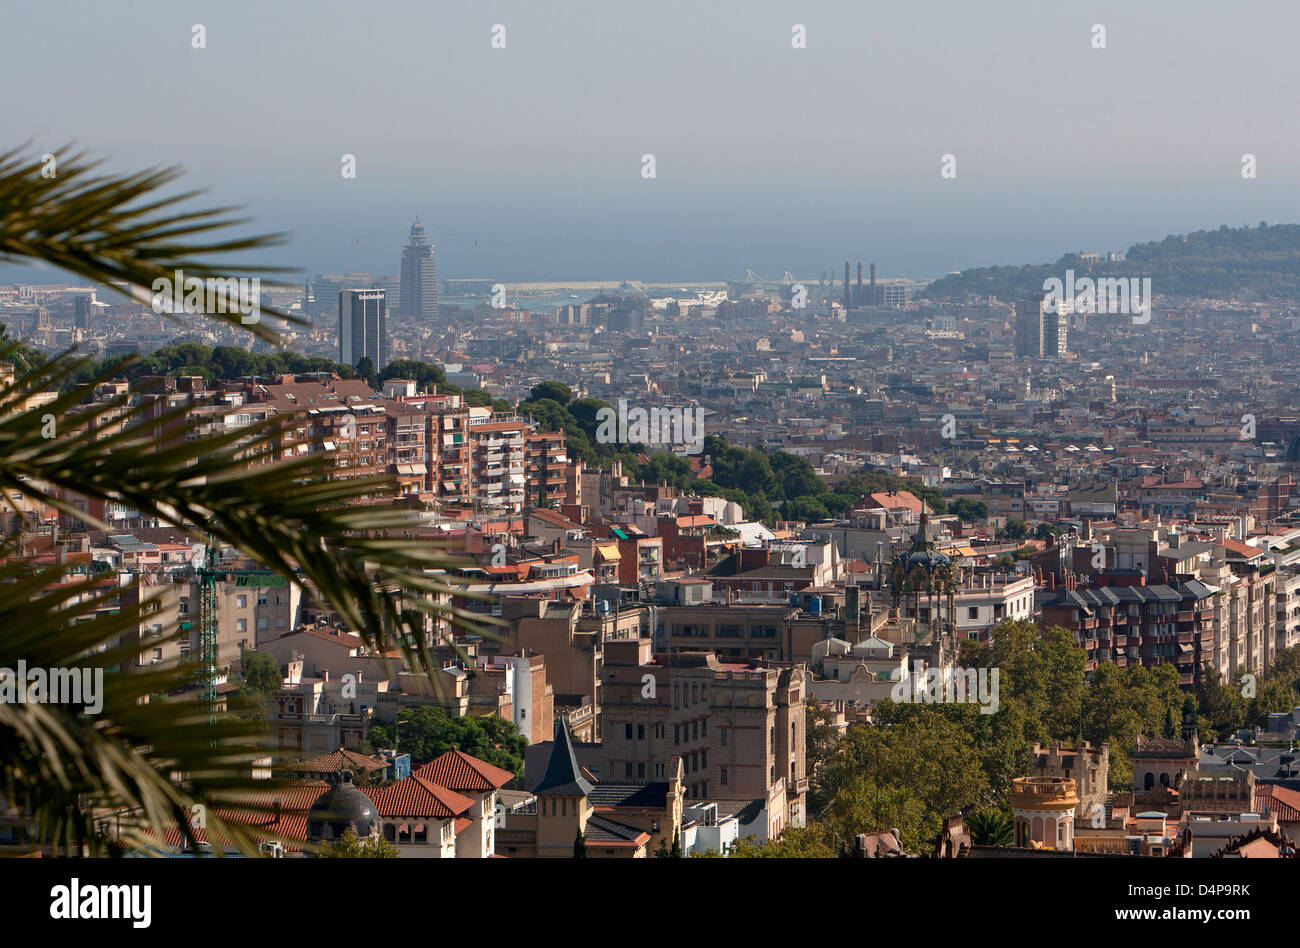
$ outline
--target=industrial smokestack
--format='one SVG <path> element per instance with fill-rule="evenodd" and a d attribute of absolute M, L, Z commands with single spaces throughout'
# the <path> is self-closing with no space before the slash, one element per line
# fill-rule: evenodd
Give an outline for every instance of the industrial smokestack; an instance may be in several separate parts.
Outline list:
<path fill-rule="evenodd" d="M 845 260 L 844 269 L 844 304 L 846 309 L 851 308 L 850 285 L 850 262 Z"/>
<path fill-rule="evenodd" d="M 873 261 L 870 265 L 870 295 L 869 304 L 874 305 L 878 304 L 877 293 L 876 265 Z"/>
<path fill-rule="evenodd" d="M 861 262 L 857 263 L 857 282 L 855 296 L 855 303 L 861 305 L 863 297 L 863 266 Z"/>

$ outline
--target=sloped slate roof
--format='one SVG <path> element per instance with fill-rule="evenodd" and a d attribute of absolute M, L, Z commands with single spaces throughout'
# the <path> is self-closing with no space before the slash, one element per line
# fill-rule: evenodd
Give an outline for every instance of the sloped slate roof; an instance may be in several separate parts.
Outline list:
<path fill-rule="evenodd" d="M 532 789 L 535 794 L 572 795 L 588 795 L 594 787 L 583 775 L 577 762 L 568 730 L 561 719 L 557 718 L 555 724 L 554 738 L 550 756 L 542 780 Z"/>

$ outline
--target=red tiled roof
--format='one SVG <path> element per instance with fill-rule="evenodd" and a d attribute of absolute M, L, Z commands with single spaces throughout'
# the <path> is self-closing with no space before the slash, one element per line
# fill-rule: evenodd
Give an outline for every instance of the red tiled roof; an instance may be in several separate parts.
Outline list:
<path fill-rule="evenodd" d="M 923 503 L 908 491 L 900 491 L 898 492 L 876 492 L 869 495 L 870 499 L 880 507 L 887 510 L 904 509 L 917 513 L 922 513 Z"/>
<path fill-rule="evenodd" d="M 305 635 L 323 641 L 353 649 L 360 648 L 364 641 L 360 637 L 352 633 L 344 633 L 338 634 L 315 627 L 304 626 L 297 629 L 283 633 L 279 638 L 286 639 L 294 636 Z"/>
<path fill-rule="evenodd" d="M 1300 822 L 1300 792 L 1277 784 L 1257 784 L 1255 790 L 1255 807 L 1266 808 L 1281 822 Z"/>
<path fill-rule="evenodd" d="M 250 828 L 249 836 L 260 841 L 278 838 L 285 840 L 285 851 L 298 852 L 307 837 L 307 817 L 311 807 L 329 787 L 328 783 L 317 781 L 305 781 L 270 790 L 259 790 L 242 796 L 239 801 L 212 811 L 216 818 L 226 823 L 237 824 Z M 168 846 L 182 849 L 187 843 L 177 824 L 173 822 L 166 829 L 165 840 Z M 209 839 L 207 829 L 197 828 L 192 832 L 198 841 L 224 847 L 231 841 L 223 834 L 215 834 L 215 839 Z M 274 810 L 277 801 L 280 806 L 278 822 Z M 250 807 L 259 808 L 253 812 Z"/>
<path fill-rule="evenodd" d="M 514 779 L 514 774 L 457 750 L 451 750 L 416 769 L 412 774 L 457 791 L 485 792 L 502 788 Z"/>
<path fill-rule="evenodd" d="M 1249 545 L 1230 538 L 1224 538 L 1223 545 L 1228 553 L 1249 559 L 1264 555 L 1265 551 L 1261 548 Z"/>
<path fill-rule="evenodd" d="M 544 508 L 537 508 L 528 511 L 528 517 L 545 522 L 557 527 L 562 527 L 566 529 L 578 529 L 582 525 L 575 523 L 557 512 Z"/>
<path fill-rule="evenodd" d="M 363 755 L 340 747 L 337 751 L 310 759 L 294 765 L 292 769 L 302 772 L 333 773 L 341 769 L 359 767 L 368 772 L 385 769 L 389 764 L 385 761 Z"/>
<path fill-rule="evenodd" d="M 370 797 L 381 816 L 441 819 L 447 819 L 459 816 L 475 805 L 472 800 L 427 779 L 412 775 L 392 784 L 378 787 L 358 787 L 361 791 Z"/>

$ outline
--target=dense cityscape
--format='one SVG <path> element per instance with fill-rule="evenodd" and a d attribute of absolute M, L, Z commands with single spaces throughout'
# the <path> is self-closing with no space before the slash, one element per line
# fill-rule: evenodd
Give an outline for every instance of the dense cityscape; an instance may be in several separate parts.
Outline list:
<path fill-rule="evenodd" d="M 70 347 L 96 355 L 63 385 L 90 384 L 90 396 L 60 416 L 61 435 L 108 439 L 154 425 L 158 448 L 229 435 L 245 470 L 303 456 L 321 460 L 323 479 L 374 483 L 351 503 L 410 514 L 398 534 L 455 555 L 439 572 L 441 613 L 420 617 L 435 687 L 349 624 L 310 581 L 270 571 L 240 551 L 140 510 L 55 489 L 46 505 L 15 494 L 4 525 L 26 567 L 58 564 L 100 598 L 88 614 L 138 607 L 144 619 L 118 637 L 131 651 L 119 670 L 202 662 L 210 679 L 167 696 L 229 712 L 251 696 L 270 727 L 269 749 L 249 773 L 297 779 L 275 793 L 285 821 L 273 852 L 292 856 L 351 832 L 406 857 L 709 855 L 1052 856 L 1292 858 L 1300 817 L 1300 493 L 1300 385 L 1292 371 L 1300 309 L 1271 299 L 1125 295 L 1124 306 L 1049 291 L 1012 300 L 876 275 L 876 264 L 844 265 L 844 278 L 725 281 L 695 288 L 619 283 L 517 287 L 486 280 L 437 280 L 434 247 L 417 221 L 393 277 L 349 272 L 264 291 L 257 304 L 284 314 L 281 348 L 257 342 L 240 326 L 197 325 L 100 285 L 15 285 L 0 292 L 13 362 L 35 364 Z M 41 829 L 18 813 L 5 824 L 10 846 L 37 845 Z M 239 847 L 173 825 L 165 847 Z M 1072 282 L 1124 252 L 1068 254 Z M 315 819 L 341 796 L 353 797 L 351 821 Z M 29 411 L 59 400 L 54 388 L 23 393 Z M 122 813 L 103 812 L 97 825 L 112 846 Z M 1010 720 L 991 736 L 979 718 L 990 713 Z"/>
<path fill-rule="evenodd" d="M 1300 10 L 1268 1 L 1252 12 L 1180 4 L 794 5 L 782 0 L 355 5 L 276 0 L 109 5 L 73 0 L 0 13 L 11 141 L 0 150 L 0 860 L 18 931 L 148 932 L 169 942 L 284 932 L 331 908 L 395 938 L 484 913 L 494 932 L 536 906 L 597 931 L 627 926 L 625 885 L 704 886 L 656 908 L 672 929 L 737 938 L 810 913 L 732 899 L 781 888 L 821 902 L 823 860 L 839 860 L 830 905 L 854 882 L 876 891 L 809 920 L 810 937 L 909 937 L 1023 927 L 1025 908 L 1054 907 L 1083 938 L 1108 925 L 1286 923 L 1300 836 L 1300 230 L 1290 48 Z M 935 912 L 939 892 L 967 910 Z"/>

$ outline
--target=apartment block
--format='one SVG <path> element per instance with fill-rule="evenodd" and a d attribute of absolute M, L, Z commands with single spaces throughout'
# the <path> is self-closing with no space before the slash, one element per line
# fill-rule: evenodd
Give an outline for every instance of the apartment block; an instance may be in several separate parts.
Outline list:
<path fill-rule="evenodd" d="M 768 836 L 777 836 L 785 826 L 801 826 L 806 818 L 805 699 L 803 666 L 769 667 L 753 662 L 722 661 L 710 651 L 653 656 L 650 639 L 606 641 L 602 699 L 604 772 L 610 779 L 663 780 L 674 757 L 681 757 L 687 800 L 734 799 L 763 800 L 769 817 Z"/>

